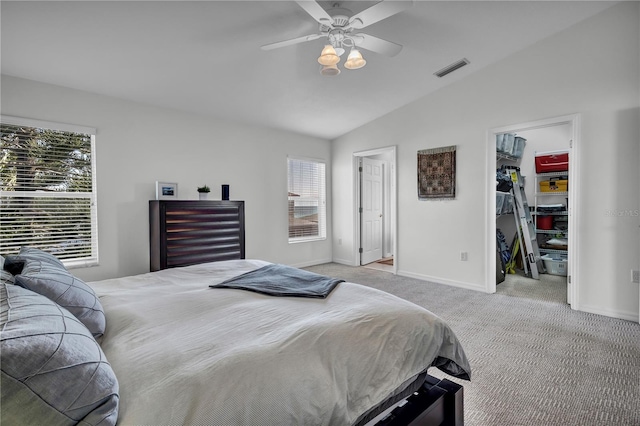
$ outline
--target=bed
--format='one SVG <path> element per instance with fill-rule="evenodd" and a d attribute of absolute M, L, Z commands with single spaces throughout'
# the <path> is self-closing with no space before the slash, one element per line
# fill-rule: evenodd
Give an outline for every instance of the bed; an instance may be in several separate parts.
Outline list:
<path fill-rule="evenodd" d="M 454 334 L 445 323 L 425 310 L 386 293 L 352 283 L 341 283 L 325 298 L 277 297 L 241 290 L 208 287 L 233 276 L 262 267 L 267 263 L 257 260 L 233 260 L 168 269 L 135 277 L 91 283 L 103 304 L 109 324 L 103 338 L 102 347 L 120 382 L 120 421 L 124 424 L 144 424 L 305 425 L 324 424 L 346 425 L 358 423 L 368 411 L 410 384 L 435 361 L 448 373 L 464 377 L 468 372 L 468 364 Z"/>
<path fill-rule="evenodd" d="M 273 263 L 252 259 L 236 259 L 177 266 L 134 276 L 86 283 L 71 274 L 53 255 L 26 247 L 4 267 L 0 289 L 2 378 L 2 424 L 43 424 L 146 425 L 333 425 L 462 424 L 462 386 L 446 379 L 440 380 L 428 375 L 428 368 L 437 368 L 451 376 L 470 380 L 471 369 L 462 347 L 450 327 L 433 313 L 395 296 L 360 284 L 337 280 L 324 297 L 278 296 L 222 286 L 226 280 L 272 267 Z"/>

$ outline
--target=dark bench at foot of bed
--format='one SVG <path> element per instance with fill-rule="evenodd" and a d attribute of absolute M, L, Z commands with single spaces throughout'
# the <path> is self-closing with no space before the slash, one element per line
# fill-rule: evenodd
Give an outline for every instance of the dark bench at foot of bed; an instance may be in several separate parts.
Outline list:
<path fill-rule="evenodd" d="M 463 387 L 446 379 L 441 380 L 428 375 L 426 380 L 422 387 L 408 398 L 400 405 L 395 408 L 386 416 L 375 425 L 377 426 L 455 426 L 464 425 L 463 402 Z"/>

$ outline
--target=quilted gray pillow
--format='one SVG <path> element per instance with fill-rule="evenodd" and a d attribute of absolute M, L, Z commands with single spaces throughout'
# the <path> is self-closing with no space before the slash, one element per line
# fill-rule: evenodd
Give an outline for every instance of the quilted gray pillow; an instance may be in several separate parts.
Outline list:
<path fill-rule="evenodd" d="M 42 250 L 33 247 L 25 246 L 21 247 L 21 248 L 18 256 L 24 259 L 40 260 L 47 263 L 51 263 L 60 267 L 61 268 L 66 269 L 63 264 L 58 258 L 51 254 Z"/>
<path fill-rule="evenodd" d="M 81 280 L 75 277 L 61 265 L 36 258 L 25 257 L 21 254 L 16 258 L 25 259 L 24 266 L 20 274 L 15 276 L 15 283 L 25 288 L 45 296 L 59 305 L 67 309 L 79 319 L 89 330 L 95 338 L 99 338 L 103 335 L 106 325 L 106 320 L 103 308 L 94 290 Z"/>
<path fill-rule="evenodd" d="M 10 273 L 4 270 L 0 270 L 0 283 L 3 283 L 14 284 L 14 276 Z"/>
<path fill-rule="evenodd" d="M 4 270 L 4 265 L 5 259 L 4 257 L 0 255 L 0 284 L 6 283 L 13 284 L 14 282 L 14 278 L 12 274 L 7 271 Z"/>
<path fill-rule="evenodd" d="M 67 269 L 62 262 L 52 254 L 36 248 L 27 246 L 22 246 L 18 255 L 8 255 L 4 260 L 4 269 L 15 275 L 20 274 L 24 266 L 24 264 L 27 259 L 34 260 L 39 260 L 45 263 L 51 264 L 65 270 Z"/>
<path fill-rule="evenodd" d="M 0 328 L 3 332 L 0 338 L 1 394 L 2 406 L 0 424 L 67 425 L 81 424 L 107 426 L 116 424 L 118 414 L 119 392 L 117 379 L 101 348 L 83 324 L 68 311 L 47 298 L 18 286 L 0 283 L 0 307 L 2 312 L 8 314 L 0 316 Z"/>

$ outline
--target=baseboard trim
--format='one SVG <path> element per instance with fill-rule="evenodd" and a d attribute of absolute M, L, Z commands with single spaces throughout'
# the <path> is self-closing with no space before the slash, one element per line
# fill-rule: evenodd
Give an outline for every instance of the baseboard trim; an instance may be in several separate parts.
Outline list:
<path fill-rule="evenodd" d="M 355 264 L 354 264 L 352 260 L 340 259 L 333 259 L 332 262 L 335 263 L 344 265 L 349 266 L 360 266 Z"/>
<path fill-rule="evenodd" d="M 398 270 L 397 275 L 429 282 L 451 286 L 486 293 L 486 289 L 484 285 L 452 280 L 427 275 L 419 274 L 403 270 Z"/>
<path fill-rule="evenodd" d="M 639 322 L 640 318 L 639 314 L 632 312 L 627 312 L 616 310 L 610 310 L 599 307 L 592 306 L 580 304 L 580 309 L 576 310 L 578 311 L 600 315 L 635 322 Z"/>
<path fill-rule="evenodd" d="M 331 259 L 319 259 L 321 260 L 317 260 L 300 263 L 290 265 L 290 266 L 298 268 L 302 268 L 307 267 L 319 265 L 333 262 L 333 260 Z"/>

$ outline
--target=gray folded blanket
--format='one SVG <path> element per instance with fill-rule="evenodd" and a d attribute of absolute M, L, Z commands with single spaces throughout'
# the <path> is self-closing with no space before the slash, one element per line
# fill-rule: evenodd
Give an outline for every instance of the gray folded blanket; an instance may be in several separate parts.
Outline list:
<path fill-rule="evenodd" d="M 248 272 L 227 280 L 219 284 L 210 285 L 211 288 L 241 289 L 274 296 L 287 296 L 317 298 L 326 298 L 331 291 L 343 280 L 333 278 L 280 264 L 271 264 L 255 270 Z"/>

